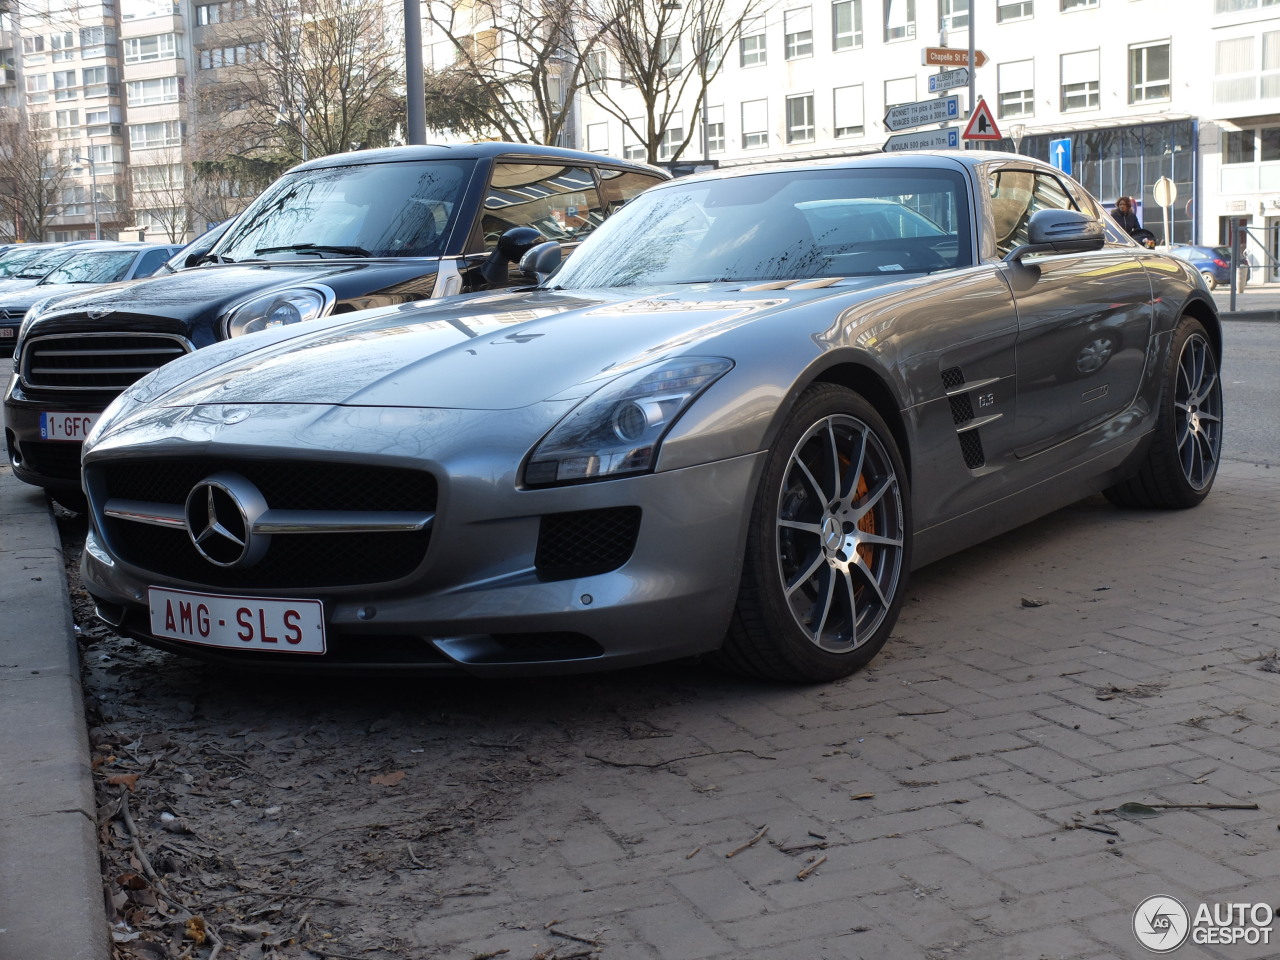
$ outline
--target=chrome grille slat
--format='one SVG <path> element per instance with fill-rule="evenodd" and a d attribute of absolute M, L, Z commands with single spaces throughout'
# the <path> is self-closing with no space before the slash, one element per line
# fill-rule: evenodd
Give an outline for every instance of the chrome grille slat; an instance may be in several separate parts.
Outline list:
<path fill-rule="evenodd" d="M 195 349 L 190 342 L 178 335 L 110 332 L 86 332 L 71 334 L 53 334 L 35 337 L 25 344 L 19 373 L 25 387 L 37 391 L 42 389 L 70 392 L 120 392 L 148 373 Z"/>

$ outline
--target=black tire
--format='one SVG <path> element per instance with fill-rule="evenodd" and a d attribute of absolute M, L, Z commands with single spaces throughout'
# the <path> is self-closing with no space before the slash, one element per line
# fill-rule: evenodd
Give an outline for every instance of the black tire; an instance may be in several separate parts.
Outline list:
<path fill-rule="evenodd" d="M 1163 377 L 1163 384 L 1154 436 L 1141 467 L 1133 476 L 1103 491 L 1107 498 L 1121 507 L 1183 509 L 1196 506 L 1209 494 L 1220 460 L 1223 425 L 1223 401 L 1216 355 L 1205 328 L 1197 319 L 1184 316 L 1175 329 Z"/>
<path fill-rule="evenodd" d="M 824 682 L 847 676 L 868 663 L 886 642 L 900 612 L 910 568 L 911 510 L 905 470 L 894 436 L 873 407 L 859 395 L 835 384 L 816 384 L 805 391 L 789 415 L 767 459 L 753 507 L 738 599 L 725 645 L 711 658 L 718 666 L 740 674 L 793 682 Z"/>

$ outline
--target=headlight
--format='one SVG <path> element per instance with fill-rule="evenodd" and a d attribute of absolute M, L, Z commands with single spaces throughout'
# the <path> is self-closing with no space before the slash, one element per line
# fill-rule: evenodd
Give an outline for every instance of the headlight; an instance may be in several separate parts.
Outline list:
<path fill-rule="evenodd" d="M 531 486 L 609 478 L 646 472 L 653 468 L 661 441 L 684 410 L 706 389 L 734 365 L 725 358 L 681 358 L 639 368 L 609 382 L 579 404 L 533 449 L 524 472 L 525 482 Z"/>
<path fill-rule="evenodd" d="M 331 291 L 314 288 L 295 288 L 266 294 L 239 305 L 226 318 L 227 337 L 235 337 L 276 327 L 311 320 L 326 315 L 334 302 L 334 296 Z"/>
<path fill-rule="evenodd" d="M 15 346 L 15 357 L 18 351 L 18 346 L 26 337 L 33 323 L 58 297 L 54 296 L 44 298 L 33 303 L 27 310 L 20 325 Z"/>

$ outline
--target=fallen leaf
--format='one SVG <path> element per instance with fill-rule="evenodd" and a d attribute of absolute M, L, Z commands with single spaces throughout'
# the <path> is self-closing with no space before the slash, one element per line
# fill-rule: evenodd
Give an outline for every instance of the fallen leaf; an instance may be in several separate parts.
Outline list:
<path fill-rule="evenodd" d="M 406 776 L 405 771 L 399 770 L 387 774 L 374 776 L 369 779 L 371 784 L 387 786 L 394 786 L 400 783 Z"/>
<path fill-rule="evenodd" d="M 197 915 L 188 918 L 185 924 L 185 930 L 187 937 L 193 941 L 198 945 L 203 945 L 207 938 L 205 922 L 202 916 Z"/>
<path fill-rule="evenodd" d="M 1145 804 L 1134 802 L 1125 802 L 1115 809 L 1115 813 L 1119 816 L 1131 819 L 1155 818 L 1161 815 L 1161 811 Z"/>
<path fill-rule="evenodd" d="M 870 799 L 874 797 L 874 793 L 868 792 L 852 795 L 851 794 L 850 800 L 863 800 Z"/>
<path fill-rule="evenodd" d="M 132 794 L 136 789 L 136 784 L 139 774 L 119 774 L 107 778 L 107 783 L 111 785 L 124 785 Z"/>

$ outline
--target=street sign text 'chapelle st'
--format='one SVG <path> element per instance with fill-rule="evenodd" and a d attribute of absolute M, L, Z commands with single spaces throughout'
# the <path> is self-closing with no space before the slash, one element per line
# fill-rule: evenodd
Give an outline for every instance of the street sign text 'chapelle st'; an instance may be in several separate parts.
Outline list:
<path fill-rule="evenodd" d="M 968 49 L 963 48 L 935 47 L 925 47 L 922 51 L 922 65 L 927 66 L 958 67 L 969 67 Z M 976 49 L 974 57 L 976 67 L 981 67 L 986 63 L 988 58 L 984 51 Z"/>

